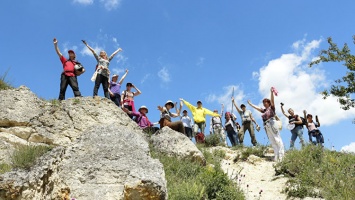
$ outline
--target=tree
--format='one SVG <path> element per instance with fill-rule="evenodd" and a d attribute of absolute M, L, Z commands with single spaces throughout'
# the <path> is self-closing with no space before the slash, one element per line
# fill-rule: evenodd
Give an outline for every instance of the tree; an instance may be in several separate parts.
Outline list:
<path fill-rule="evenodd" d="M 311 67 L 316 64 L 324 62 L 341 62 L 347 69 L 346 75 L 341 78 L 336 80 L 329 90 L 325 90 L 322 92 L 324 100 L 331 95 L 332 95 L 337 97 L 342 109 L 347 110 L 355 107 L 355 101 L 351 95 L 355 93 L 355 55 L 351 55 L 348 45 L 345 43 L 343 47 L 340 49 L 337 44 L 333 42 L 331 36 L 327 40 L 330 47 L 326 50 L 322 50 L 319 54 L 319 58 L 316 60 L 311 62 L 309 65 Z M 354 34 L 353 39 L 355 45 L 355 36 Z"/>

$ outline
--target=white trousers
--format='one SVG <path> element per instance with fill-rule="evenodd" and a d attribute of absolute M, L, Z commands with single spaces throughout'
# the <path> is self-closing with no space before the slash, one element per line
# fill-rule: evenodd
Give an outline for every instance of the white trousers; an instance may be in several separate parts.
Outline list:
<path fill-rule="evenodd" d="M 274 122 L 277 121 L 273 118 L 270 118 L 269 120 L 264 123 L 264 127 L 269 140 L 274 150 L 275 160 L 276 161 L 281 161 L 283 157 L 285 152 L 284 147 L 280 134 L 279 130 L 276 123 Z"/>
<path fill-rule="evenodd" d="M 217 126 L 216 124 L 213 128 L 214 135 L 215 134 L 216 134 L 220 135 L 221 139 L 222 139 L 224 144 L 227 146 L 226 136 L 225 131 L 222 126 Z"/>

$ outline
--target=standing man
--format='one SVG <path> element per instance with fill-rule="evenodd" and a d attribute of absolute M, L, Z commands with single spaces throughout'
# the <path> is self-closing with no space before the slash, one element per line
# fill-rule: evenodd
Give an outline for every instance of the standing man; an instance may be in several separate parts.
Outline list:
<path fill-rule="evenodd" d="M 238 107 L 235 102 L 235 100 L 233 96 L 232 98 L 232 102 L 235 107 L 240 115 L 241 116 L 242 124 L 242 125 L 239 131 L 238 132 L 238 136 L 240 144 L 243 145 L 244 136 L 246 131 L 248 130 L 251 138 L 251 142 L 255 147 L 257 144 L 254 128 L 253 122 L 258 128 L 258 126 L 255 120 L 252 115 L 251 111 L 250 110 L 246 110 L 246 106 L 243 104 L 241 104 L 240 109 Z"/>
<path fill-rule="evenodd" d="M 222 121 L 220 116 L 222 116 L 223 116 L 224 109 L 224 105 L 222 103 L 221 115 L 217 117 L 212 117 L 210 123 L 210 134 L 218 134 L 223 143 L 227 146 L 226 137 L 224 129 L 222 125 Z M 218 110 L 214 110 L 213 112 L 217 114 L 218 114 Z"/>
<path fill-rule="evenodd" d="M 202 133 L 204 134 L 205 127 L 206 125 L 205 123 L 206 119 L 206 115 L 209 115 L 215 117 L 219 117 L 221 116 L 217 113 L 214 113 L 211 111 L 207 109 L 202 107 L 202 103 L 201 101 L 197 101 L 197 106 L 194 106 L 192 105 L 188 102 L 181 98 L 180 97 L 180 101 L 182 101 L 190 110 L 193 116 L 194 121 L 193 132 L 194 136 L 196 136 L 199 128 L 201 132 Z"/>
<path fill-rule="evenodd" d="M 180 119 L 182 122 L 184 126 L 185 130 L 185 134 L 191 141 L 192 137 L 192 121 L 190 117 L 189 118 L 188 113 L 186 109 L 185 111 L 184 109 L 183 114 Z"/>
<path fill-rule="evenodd" d="M 83 68 L 81 72 L 75 70 L 75 65 L 80 62 L 75 60 L 76 56 L 74 51 L 69 49 L 68 53 L 69 55 L 69 59 L 67 59 L 63 56 L 58 47 L 58 42 L 56 38 L 54 38 L 53 41 L 56 52 L 58 55 L 63 66 L 63 71 L 61 75 L 60 88 L 59 100 L 64 100 L 67 87 L 69 84 L 72 89 L 75 97 L 81 97 L 81 92 L 80 94 L 77 78 L 77 76 L 85 72 L 85 68 L 84 70 Z"/>

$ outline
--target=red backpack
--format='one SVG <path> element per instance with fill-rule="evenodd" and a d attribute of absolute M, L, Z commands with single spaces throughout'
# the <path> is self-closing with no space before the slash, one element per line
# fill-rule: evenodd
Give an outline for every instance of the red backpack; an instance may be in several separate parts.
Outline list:
<path fill-rule="evenodd" d="M 205 141 L 205 135 L 201 132 L 197 134 L 196 135 L 195 140 L 196 138 L 196 143 L 204 143 Z"/>

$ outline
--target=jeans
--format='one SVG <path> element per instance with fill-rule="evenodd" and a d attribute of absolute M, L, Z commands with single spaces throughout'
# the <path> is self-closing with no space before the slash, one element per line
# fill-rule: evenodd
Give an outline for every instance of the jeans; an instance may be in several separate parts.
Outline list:
<path fill-rule="evenodd" d="M 233 130 L 231 131 L 227 131 L 227 135 L 232 145 L 233 146 L 237 146 L 235 145 L 239 144 L 237 139 L 237 135 L 235 131 Z"/>
<path fill-rule="evenodd" d="M 198 132 L 198 128 L 199 129 L 202 131 L 200 132 L 204 134 L 205 126 L 205 122 L 201 122 L 197 123 L 195 122 L 193 126 L 193 133 L 195 137 Z"/>
<path fill-rule="evenodd" d="M 114 96 L 110 96 L 110 99 L 118 106 L 120 106 L 120 102 L 121 98 L 120 94 L 114 93 Z"/>
<path fill-rule="evenodd" d="M 188 127 L 184 127 L 185 129 L 185 134 L 191 141 L 192 137 L 192 128 Z"/>
<path fill-rule="evenodd" d="M 108 77 L 104 76 L 101 74 L 97 74 L 96 81 L 95 79 L 95 84 L 93 92 L 93 96 L 97 96 L 98 94 L 98 90 L 100 86 L 100 84 L 102 84 L 104 93 L 104 96 L 109 99 L 110 99 L 110 96 L 108 90 L 109 83 L 108 81 Z"/>
<path fill-rule="evenodd" d="M 279 130 L 277 126 L 276 121 L 274 118 L 271 118 L 265 122 L 264 123 L 265 130 L 267 134 L 269 140 L 274 150 L 274 157 L 275 161 L 281 161 L 284 155 L 284 146 L 282 140 L 280 136 Z"/>
<path fill-rule="evenodd" d="M 299 137 L 302 145 L 303 146 L 305 145 L 303 137 L 303 126 L 295 126 L 295 128 L 291 130 L 292 135 L 291 138 L 290 144 L 290 148 L 293 148 L 294 146 L 295 141 L 297 138 L 298 137 Z"/>
<path fill-rule="evenodd" d="M 242 144 L 243 144 L 245 132 L 248 130 L 251 138 L 251 144 L 252 142 L 253 146 L 256 146 L 257 143 L 254 130 L 254 126 L 252 122 L 250 121 L 246 122 L 243 122 L 242 126 L 238 133 L 239 142 Z"/>
<path fill-rule="evenodd" d="M 78 85 L 77 78 L 76 76 L 67 76 L 63 73 L 61 74 L 60 89 L 59 100 L 63 100 L 65 99 L 65 95 L 68 84 L 72 89 L 75 97 L 81 96 Z"/>
<path fill-rule="evenodd" d="M 313 130 L 307 134 L 309 134 L 309 141 L 314 144 L 318 144 L 322 145 L 324 142 L 324 138 L 322 134 L 318 129 L 317 133 L 316 130 Z M 316 138 L 316 141 L 314 141 L 312 140 L 312 136 Z"/>

